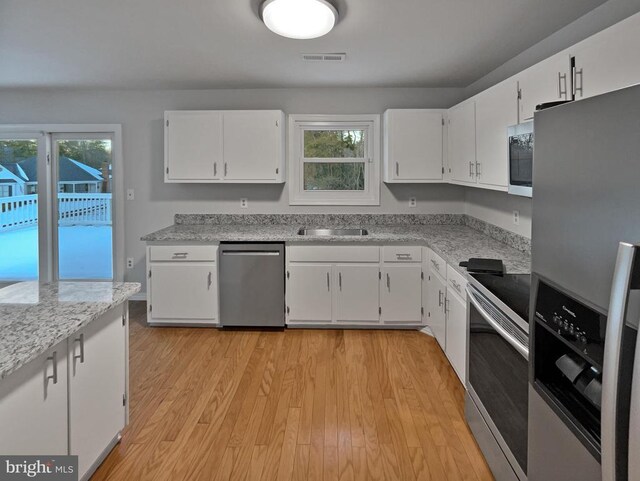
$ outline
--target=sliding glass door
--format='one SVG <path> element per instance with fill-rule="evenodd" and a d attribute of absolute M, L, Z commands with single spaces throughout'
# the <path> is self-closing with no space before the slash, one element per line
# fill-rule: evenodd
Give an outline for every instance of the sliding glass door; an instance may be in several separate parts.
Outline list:
<path fill-rule="evenodd" d="M 46 152 L 43 135 L 30 133 L 16 134 L 0 136 L 0 282 L 19 280 L 34 280 L 39 278 L 39 251 L 38 158 Z"/>
<path fill-rule="evenodd" d="M 123 274 L 121 270 L 114 274 L 114 176 L 114 133 L 0 132 L 0 283 L 29 280 L 111 280 Z M 121 243 L 122 232 L 118 230 Z"/>

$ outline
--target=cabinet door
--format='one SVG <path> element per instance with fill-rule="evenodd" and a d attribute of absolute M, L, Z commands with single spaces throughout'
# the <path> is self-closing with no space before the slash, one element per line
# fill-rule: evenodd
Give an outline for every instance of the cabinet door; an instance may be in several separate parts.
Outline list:
<path fill-rule="evenodd" d="M 466 303 L 457 296 L 451 289 L 447 289 L 446 300 L 446 310 L 447 314 L 446 323 L 446 347 L 445 352 L 449 360 L 461 381 L 466 386 L 467 321 L 466 310 Z"/>
<path fill-rule="evenodd" d="M 151 318 L 156 319 L 172 319 L 201 321 L 206 320 L 216 321 L 218 317 L 218 298 L 216 265 L 211 263 L 179 262 L 151 263 L 151 277 L 149 282 L 151 290 Z"/>
<path fill-rule="evenodd" d="M 281 149 L 281 129 L 285 127 L 281 125 L 281 113 L 277 111 L 238 111 L 238 112 L 224 112 L 224 178 L 230 180 L 268 180 L 275 181 L 279 172 Z"/>
<path fill-rule="evenodd" d="M 222 166 L 223 144 L 223 128 L 222 113 L 213 111 L 171 111 L 165 113 L 165 181 L 200 181 L 220 179 Z"/>
<path fill-rule="evenodd" d="M 476 142 L 475 119 L 475 101 L 469 101 L 450 109 L 448 113 L 448 142 L 449 168 L 451 180 L 471 184 L 475 184 Z"/>
<path fill-rule="evenodd" d="M 421 297 L 422 291 L 421 279 L 422 267 L 419 265 L 404 265 L 384 266 L 382 270 L 382 277 L 380 285 L 380 298 L 382 311 L 380 320 L 390 322 L 421 323 L 421 313 L 422 301 Z"/>
<path fill-rule="evenodd" d="M 441 181 L 443 177 L 443 116 L 441 111 L 425 110 L 388 110 L 385 114 L 385 139 L 386 145 L 385 152 L 387 169 L 385 173 L 385 181 L 397 181 L 415 182 L 426 181 Z"/>
<path fill-rule="evenodd" d="M 536 105 L 542 103 L 569 99 L 571 83 L 570 76 L 570 57 L 568 52 L 561 52 L 529 68 L 517 76 L 521 93 L 521 98 L 519 102 L 519 123 L 533 118 Z"/>
<path fill-rule="evenodd" d="M 575 77 L 576 99 L 589 97 L 640 83 L 640 58 L 638 54 L 638 47 L 640 43 L 640 14 L 636 14 L 589 38 L 579 44 L 571 52 L 576 58 L 576 69 L 577 73 Z"/>
<path fill-rule="evenodd" d="M 427 305 L 425 309 L 427 316 L 427 323 L 444 352 L 446 348 L 446 320 L 444 308 L 444 304 L 446 296 L 446 283 L 436 274 L 430 271 L 427 280 Z"/>
<path fill-rule="evenodd" d="M 68 455 L 67 390 L 67 341 L 65 340 L 0 381 L 0 452 L 4 455 Z"/>
<path fill-rule="evenodd" d="M 335 296 L 336 320 L 340 322 L 366 322 L 375 323 L 379 322 L 379 275 L 380 271 L 378 265 L 334 265 L 334 284 L 337 288 Z"/>
<path fill-rule="evenodd" d="M 79 455 L 79 478 L 83 476 L 125 426 L 125 408 L 123 398 L 126 391 L 125 378 L 125 343 L 126 329 L 123 325 L 124 308 L 120 307 L 111 310 L 85 327 L 69 339 L 69 412 L 70 454 Z"/>
<path fill-rule="evenodd" d="M 499 190 L 508 190 L 508 153 L 507 130 L 508 126 L 517 124 L 518 115 L 517 84 L 516 80 L 510 79 L 499 84 L 483 92 L 476 97 L 476 167 L 478 184 Z"/>
<path fill-rule="evenodd" d="M 288 272 L 287 294 L 289 311 L 288 320 L 292 322 L 332 322 L 332 293 L 331 264 L 322 264 L 320 265 L 293 265 L 289 267 Z"/>

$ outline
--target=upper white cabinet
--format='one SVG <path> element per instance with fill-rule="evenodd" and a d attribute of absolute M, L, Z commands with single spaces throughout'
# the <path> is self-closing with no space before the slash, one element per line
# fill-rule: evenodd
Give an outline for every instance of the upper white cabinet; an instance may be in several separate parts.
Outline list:
<path fill-rule="evenodd" d="M 476 113 L 475 122 L 476 134 L 476 179 L 478 186 L 490 189 L 507 191 L 508 185 L 508 154 L 507 127 L 518 123 L 518 117 L 517 80 L 509 79 L 475 96 Z"/>
<path fill-rule="evenodd" d="M 285 178 L 285 130 L 284 113 L 280 111 L 166 111 L 165 116 L 165 183 L 283 183 Z"/>
<path fill-rule="evenodd" d="M 519 122 L 532 119 L 537 105 L 546 102 L 565 100 L 571 99 L 570 57 L 568 52 L 561 52 L 527 69 L 516 76 L 519 83 L 520 94 L 519 109 Z"/>
<path fill-rule="evenodd" d="M 96 460 L 100 459 L 106 447 L 112 444 L 125 425 L 126 359 L 125 341 L 127 332 L 125 322 L 125 314 L 122 308 L 109 310 L 100 318 L 89 324 L 69 339 L 68 351 L 69 379 L 69 444 L 71 453 L 78 456 L 79 476 L 81 480 Z"/>
<path fill-rule="evenodd" d="M 574 87 L 576 99 L 589 97 L 640 83 L 640 57 L 637 50 L 640 45 L 640 14 L 636 14 L 581 42 L 569 50 L 575 58 Z"/>
<path fill-rule="evenodd" d="M 165 182 L 190 182 L 211 181 L 220 179 L 223 162 L 223 117 L 222 112 L 212 111 L 171 111 L 165 113 Z"/>
<path fill-rule="evenodd" d="M 443 138 L 444 112 L 440 110 L 414 109 L 390 109 L 384 113 L 384 182 L 391 183 L 419 183 L 442 182 L 444 173 L 443 162 Z"/>
<path fill-rule="evenodd" d="M 0 382 L 0 424 L 2 431 L 0 438 L 0 452 L 4 455 L 68 455 L 67 390 L 67 341 L 65 340 L 46 352 Z"/>
<path fill-rule="evenodd" d="M 475 100 L 471 99 L 449 109 L 448 114 L 448 158 L 449 174 L 450 179 L 453 183 L 476 184 L 476 108 Z"/>

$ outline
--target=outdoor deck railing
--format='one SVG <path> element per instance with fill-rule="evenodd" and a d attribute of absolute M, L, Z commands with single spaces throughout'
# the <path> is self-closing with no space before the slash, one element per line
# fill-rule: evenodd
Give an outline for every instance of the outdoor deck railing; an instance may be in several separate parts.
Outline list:
<path fill-rule="evenodd" d="M 112 203 L 112 195 L 97 193 L 58 193 L 58 215 L 59 225 L 65 226 L 74 225 L 111 225 L 112 219 L 111 213 Z M 37 225 L 38 215 L 38 200 L 36 194 L 0 198 L 0 232 L 10 230 Z"/>

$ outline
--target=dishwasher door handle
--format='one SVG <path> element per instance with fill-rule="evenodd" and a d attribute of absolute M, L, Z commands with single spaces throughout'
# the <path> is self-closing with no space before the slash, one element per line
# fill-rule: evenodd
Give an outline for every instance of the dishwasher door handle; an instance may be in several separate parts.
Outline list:
<path fill-rule="evenodd" d="M 279 251 L 223 251 L 222 254 L 224 256 L 277 256 L 281 255 Z"/>

